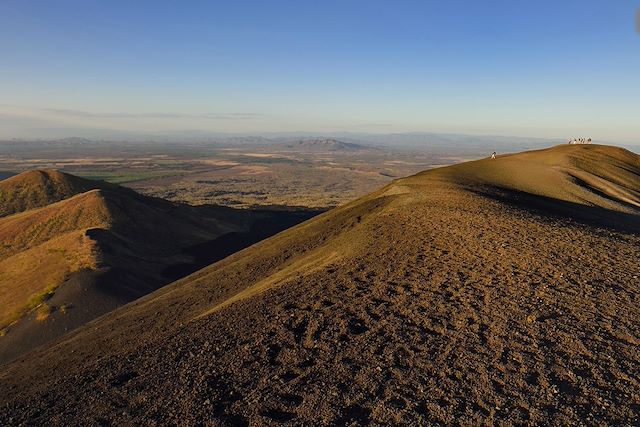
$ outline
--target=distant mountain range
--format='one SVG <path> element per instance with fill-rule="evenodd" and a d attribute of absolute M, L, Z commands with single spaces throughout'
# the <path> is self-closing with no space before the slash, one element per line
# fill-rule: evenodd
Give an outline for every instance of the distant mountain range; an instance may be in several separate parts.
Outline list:
<path fill-rule="evenodd" d="M 267 147 L 271 149 L 282 150 L 287 150 L 301 152 L 330 152 L 353 153 L 378 150 L 378 149 L 368 146 L 360 144 L 346 142 L 331 138 L 311 138 L 309 139 L 302 139 L 278 143 L 268 145 Z"/>
<path fill-rule="evenodd" d="M 331 140 L 367 146 L 380 145 L 402 148 L 446 144 L 474 144 L 480 142 L 510 143 L 520 145 L 524 143 L 549 145 L 565 141 L 561 139 L 506 136 L 496 136 L 430 133 L 412 133 L 378 134 L 354 133 L 330 133 L 328 134 L 299 134 L 231 135 L 215 135 L 203 136 L 196 138 L 186 135 L 181 138 L 179 136 L 168 138 L 150 136 L 142 139 L 136 138 L 129 139 L 125 138 L 114 139 L 71 137 L 55 139 L 14 139 L 0 140 L 0 147 L 7 145 L 20 148 L 20 144 L 26 143 L 32 146 L 40 144 L 67 146 L 78 145 L 88 145 L 105 143 L 120 144 L 127 142 L 134 144 L 146 144 L 153 143 L 162 145 L 166 144 L 203 145 L 266 145 L 307 141 L 316 141 Z"/>

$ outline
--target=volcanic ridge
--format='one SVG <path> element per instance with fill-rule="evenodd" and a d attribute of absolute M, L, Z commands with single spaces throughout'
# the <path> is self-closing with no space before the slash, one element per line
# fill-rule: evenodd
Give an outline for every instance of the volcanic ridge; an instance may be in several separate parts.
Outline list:
<path fill-rule="evenodd" d="M 567 145 L 438 168 L 398 180 L 373 193 L 318 216 L 230 256 L 131 303 L 0 369 L 0 424 L 102 424 L 321 425 L 528 424 L 586 424 L 637 425 L 640 421 L 640 260 L 640 156 L 619 148 L 595 145 Z M 161 225 L 149 224 L 150 231 Z"/>

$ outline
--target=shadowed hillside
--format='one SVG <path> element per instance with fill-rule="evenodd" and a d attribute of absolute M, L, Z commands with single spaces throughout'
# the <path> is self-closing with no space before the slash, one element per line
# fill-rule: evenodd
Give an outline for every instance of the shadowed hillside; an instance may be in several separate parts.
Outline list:
<path fill-rule="evenodd" d="M 39 349 L 0 370 L 0 421 L 48 424 L 84 423 L 89 424 L 209 423 L 227 425 L 295 424 L 328 425 L 451 424 L 457 420 L 472 424 L 573 424 L 602 422 L 615 425 L 637 425 L 640 391 L 639 234 L 640 157 L 620 148 L 597 146 L 560 146 L 549 149 L 477 161 L 429 171 L 397 181 L 367 196 L 315 218 L 239 252 L 109 314 L 44 349 Z"/>
<path fill-rule="evenodd" d="M 128 189 L 98 181 L 94 182 L 56 171 L 31 171 L 1 182 L 4 194 L 10 194 L 13 204 L 20 212 L 0 218 L 0 328 L 4 336 L 0 338 L 0 361 L 5 361 L 161 286 L 194 271 L 205 262 L 210 263 L 265 237 L 307 218 L 309 214 L 238 211 L 210 206 L 193 207 L 140 195 Z M 209 243 L 210 253 L 194 252 L 192 247 Z M 59 198 L 64 199 L 38 208 L 24 210 L 29 206 L 41 204 Z M 253 229 L 266 221 L 270 224 L 257 232 Z M 222 236 L 227 236 L 224 249 L 219 243 Z"/>

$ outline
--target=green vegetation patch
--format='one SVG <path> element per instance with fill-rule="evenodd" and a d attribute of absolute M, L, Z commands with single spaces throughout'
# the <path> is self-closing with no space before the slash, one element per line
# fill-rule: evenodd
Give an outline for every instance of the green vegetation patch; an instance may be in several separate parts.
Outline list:
<path fill-rule="evenodd" d="M 83 171 L 73 171 L 72 173 L 83 178 L 95 180 L 101 180 L 116 184 L 121 184 L 152 179 L 183 175 L 185 173 L 181 171 L 116 171 L 112 172 L 108 171 Z"/>
<path fill-rule="evenodd" d="M 51 298 L 59 286 L 67 279 L 67 275 L 65 273 L 64 275 L 54 278 L 44 290 L 34 294 L 28 299 L 26 304 L 19 309 L 15 311 L 6 324 L 0 326 L 6 327 L 19 320 L 22 316 L 35 309 L 38 320 L 44 320 L 51 313 L 51 309 L 46 302 L 47 300 Z"/>

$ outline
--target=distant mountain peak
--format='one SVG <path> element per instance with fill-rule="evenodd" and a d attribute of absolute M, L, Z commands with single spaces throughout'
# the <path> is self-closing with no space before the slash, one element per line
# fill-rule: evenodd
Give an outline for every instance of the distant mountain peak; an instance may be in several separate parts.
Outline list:
<path fill-rule="evenodd" d="M 345 142 L 332 138 L 307 138 L 309 139 L 304 139 L 288 142 L 284 144 L 285 147 L 295 149 L 306 151 L 328 151 L 333 152 L 337 151 L 346 152 L 367 151 L 375 149 L 370 147 L 358 144 Z"/>

